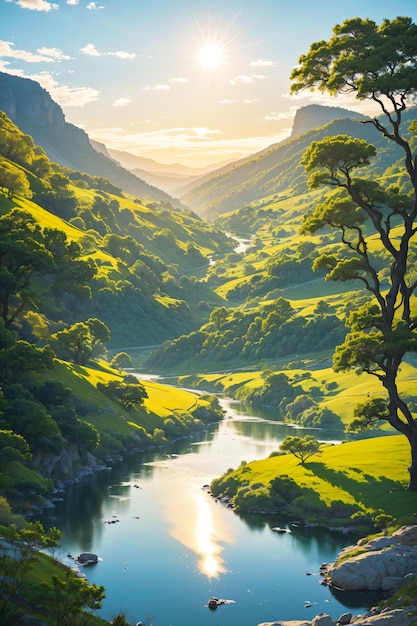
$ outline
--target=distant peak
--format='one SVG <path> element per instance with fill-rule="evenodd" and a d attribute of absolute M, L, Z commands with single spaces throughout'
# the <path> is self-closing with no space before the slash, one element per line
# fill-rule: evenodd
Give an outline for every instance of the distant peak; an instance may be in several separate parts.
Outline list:
<path fill-rule="evenodd" d="M 322 126 L 336 119 L 347 118 L 353 119 L 358 118 L 365 119 L 365 116 L 357 112 L 339 107 L 324 106 L 316 104 L 311 104 L 297 110 L 295 115 L 291 137 L 292 139 L 311 130 Z"/>

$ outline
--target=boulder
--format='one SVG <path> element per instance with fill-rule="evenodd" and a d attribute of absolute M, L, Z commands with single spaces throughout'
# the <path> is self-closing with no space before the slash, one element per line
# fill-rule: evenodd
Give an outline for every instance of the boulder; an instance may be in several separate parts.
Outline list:
<path fill-rule="evenodd" d="M 407 613 L 404 609 L 394 609 L 392 610 L 384 611 L 379 614 L 364 618 L 362 622 L 362 620 L 355 622 L 355 626 L 413 626 L 413 624 L 410 620 Z"/>
<path fill-rule="evenodd" d="M 341 626 L 344 626 L 350 624 L 353 616 L 352 615 L 350 612 L 346 612 L 340 616 L 338 620 L 338 624 Z"/>
<path fill-rule="evenodd" d="M 312 621 L 312 626 L 336 626 L 336 623 L 328 614 L 322 613 L 314 617 Z"/>
<path fill-rule="evenodd" d="M 391 591 L 396 589 L 404 582 L 404 578 L 417 571 L 417 526 L 407 526 L 398 530 L 390 537 L 381 537 L 364 544 L 363 541 L 357 544 L 365 551 L 350 558 L 345 558 L 340 564 L 336 563 L 329 566 L 325 572 L 326 580 L 333 586 L 344 590 L 357 591 Z M 341 554 L 349 554 L 346 550 Z"/>
<path fill-rule="evenodd" d="M 79 563 L 85 565 L 92 564 L 96 564 L 98 561 L 98 557 L 96 554 L 92 553 L 81 553 L 78 557 L 77 559 Z"/>

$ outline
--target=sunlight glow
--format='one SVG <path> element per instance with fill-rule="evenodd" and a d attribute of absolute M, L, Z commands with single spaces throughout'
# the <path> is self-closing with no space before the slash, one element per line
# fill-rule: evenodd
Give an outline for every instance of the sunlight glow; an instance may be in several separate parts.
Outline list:
<path fill-rule="evenodd" d="M 196 511 L 197 515 L 195 529 L 195 545 L 194 549 L 199 557 L 198 566 L 200 572 L 210 578 L 218 578 L 219 574 L 226 572 L 223 560 L 221 556 L 222 548 L 215 536 L 212 512 L 205 496 L 198 495 L 196 498 Z"/>
<path fill-rule="evenodd" d="M 222 64 L 224 60 L 224 52 L 221 46 L 214 42 L 208 42 L 201 48 L 198 56 L 200 64 L 207 69 L 211 70 L 219 68 Z"/>

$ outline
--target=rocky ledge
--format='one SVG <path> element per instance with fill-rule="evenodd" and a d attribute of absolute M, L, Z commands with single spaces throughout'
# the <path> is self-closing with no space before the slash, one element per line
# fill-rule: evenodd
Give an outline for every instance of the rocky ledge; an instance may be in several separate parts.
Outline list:
<path fill-rule="evenodd" d="M 328 584 L 339 589 L 354 591 L 380 591 L 392 593 L 404 585 L 417 575 L 417 526 L 403 526 L 391 535 L 378 537 L 370 540 L 362 539 L 355 544 L 344 549 L 333 564 L 327 565 L 322 572 Z M 406 607 L 396 604 L 390 607 L 386 602 L 381 606 L 372 608 L 368 613 L 354 616 L 350 613 L 344 613 L 336 619 L 327 614 L 319 614 L 310 621 L 304 620 L 265 622 L 257 626 L 342 626 L 350 624 L 354 626 L 417 626 L 417 607 L 415 599 L 407 600 Z"/>
<path fill-rule="evenodd" d="M 375 538 L 369 541 L 363 539 L 353 546 L 349 546 L 342 551 L 335 563 L 329 566 L 325 574 L 327 582 L 334 587 L 351 591 L 378 591 L 391 592 L 397 589 L 417 573 L 417 526 L 403 526 L 391 535 Z M 351 551 L 353 556 L 349 557 Z"/>
<path fill-rule="evenodd" d="M 359 626 L 415 626 L 416 623 L 414 619 L 409 617 L 407 613 L 404 609 L 395 609 L 391 610 L 384 610 L 379 613 L 369 613 L 365 615 L 353 616 L 349 613 L 341 615 L 339 619 L 335 621 L 327 614 L 319 614 L 311 621 L 305 621 L 305 620 L 265 622 L 257 626 L 342 626 L 346 625 Z"/>

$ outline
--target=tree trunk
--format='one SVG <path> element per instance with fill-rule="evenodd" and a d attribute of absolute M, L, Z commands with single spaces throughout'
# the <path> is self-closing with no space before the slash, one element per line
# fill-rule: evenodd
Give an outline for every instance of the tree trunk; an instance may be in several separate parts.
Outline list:
<path fill-rule="evenodd" d="M 417 491 L 417 426 L 409 430 L 413 430 L 408 437 L 411 449 L 411 464 L 408 469 L 409 473 L 409 483 L 407 489 L 411 491 Z"/>

